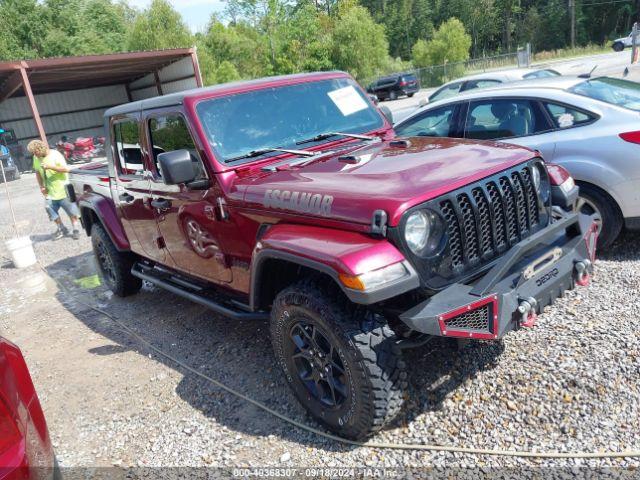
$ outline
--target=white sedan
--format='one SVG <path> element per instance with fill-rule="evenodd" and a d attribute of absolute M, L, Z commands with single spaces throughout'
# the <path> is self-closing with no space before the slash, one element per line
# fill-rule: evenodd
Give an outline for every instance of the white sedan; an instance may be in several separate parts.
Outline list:
<path fill-rule="evenodd" d="M 623 80 L 605 77 L 588 79 L 576 77 L 557 77 L 511 83 L 500 87 L 477 90 L 428 105 L 418 109 L 409 117 L 395 125 L 396 133 L 401 136 L 428 136 L 459 137 L 477 140 L 499 140 L 539 150 L 546 161 L 564 166 L 572 175 L 580 187 L 579 210 L 594 216 L 600 227 L 599 247 L 608 247 L 624 227 L 640 230 L 640 84 Z"/>

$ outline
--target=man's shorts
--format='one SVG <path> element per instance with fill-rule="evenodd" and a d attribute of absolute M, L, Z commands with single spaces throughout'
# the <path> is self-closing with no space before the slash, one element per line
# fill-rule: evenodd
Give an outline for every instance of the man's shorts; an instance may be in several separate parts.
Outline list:
<path fill-rule="evenodd" d="M 79 217 L 80 214 L 77 205 L 69 200 L 66 196 L 64 199 L 55 200 L 47 199 L 45 203 L 45 208 L 49 217 L 51 221 L 56 221 L 59 217 L 59 211 L 61 207 L 70 217 Z"/>

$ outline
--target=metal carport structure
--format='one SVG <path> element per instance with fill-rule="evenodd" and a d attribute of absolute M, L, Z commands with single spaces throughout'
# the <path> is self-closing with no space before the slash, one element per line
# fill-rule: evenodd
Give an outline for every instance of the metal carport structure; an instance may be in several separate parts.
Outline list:
<path fill-rule="evenodd" d="M 78 136 L 90 136 L 102 134 L 102 116 L 105 110 L 119 104 L 202 86 L 202 81 L 195 47 L 190 48 L 31 60 L 12 61 L 0 63 L 0 126 L 13 129 L 19 141 L 23 143 L 34 138 L 40 138 L 44 141 L 63 135 Z"/>

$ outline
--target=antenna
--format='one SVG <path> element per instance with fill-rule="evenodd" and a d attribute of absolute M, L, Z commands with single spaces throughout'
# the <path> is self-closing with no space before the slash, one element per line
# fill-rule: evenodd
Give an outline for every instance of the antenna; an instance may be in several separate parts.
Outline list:
<path fill-rule="evenodd" d="M 593 73 L 598 67 L 598 65 L 595 65 L 591 70 L 589 73 L 581 74 L 577 77 L 582 78 L 591 78 L 591 76 Z"/>

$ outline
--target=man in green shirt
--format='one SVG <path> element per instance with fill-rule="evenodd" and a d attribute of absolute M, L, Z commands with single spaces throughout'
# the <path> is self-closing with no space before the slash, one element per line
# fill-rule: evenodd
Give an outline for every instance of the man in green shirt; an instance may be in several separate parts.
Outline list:
<path fill-rule="evenodd" d="M 45 197 L 46 209 L 50 219 L 56 223 L 58 228 L 53 235 L 53 239 L 58 239 L 68 235 L 69 231 L 63 223 L 59 215 L 60 207 L 69 215 L 73 230 L 72 237 L 77 240 L 79 236 L 78 220 L 79 212 L 76 204 L 68 198 L 66 188 L 68 177 L 69 168 L 64 157 L 58 151 L 50 149 L 46 143 L 38 140 L 34 140 L 28 144 L 27 150 L 33 155 L 33 166 L 41 191 Z"/>

